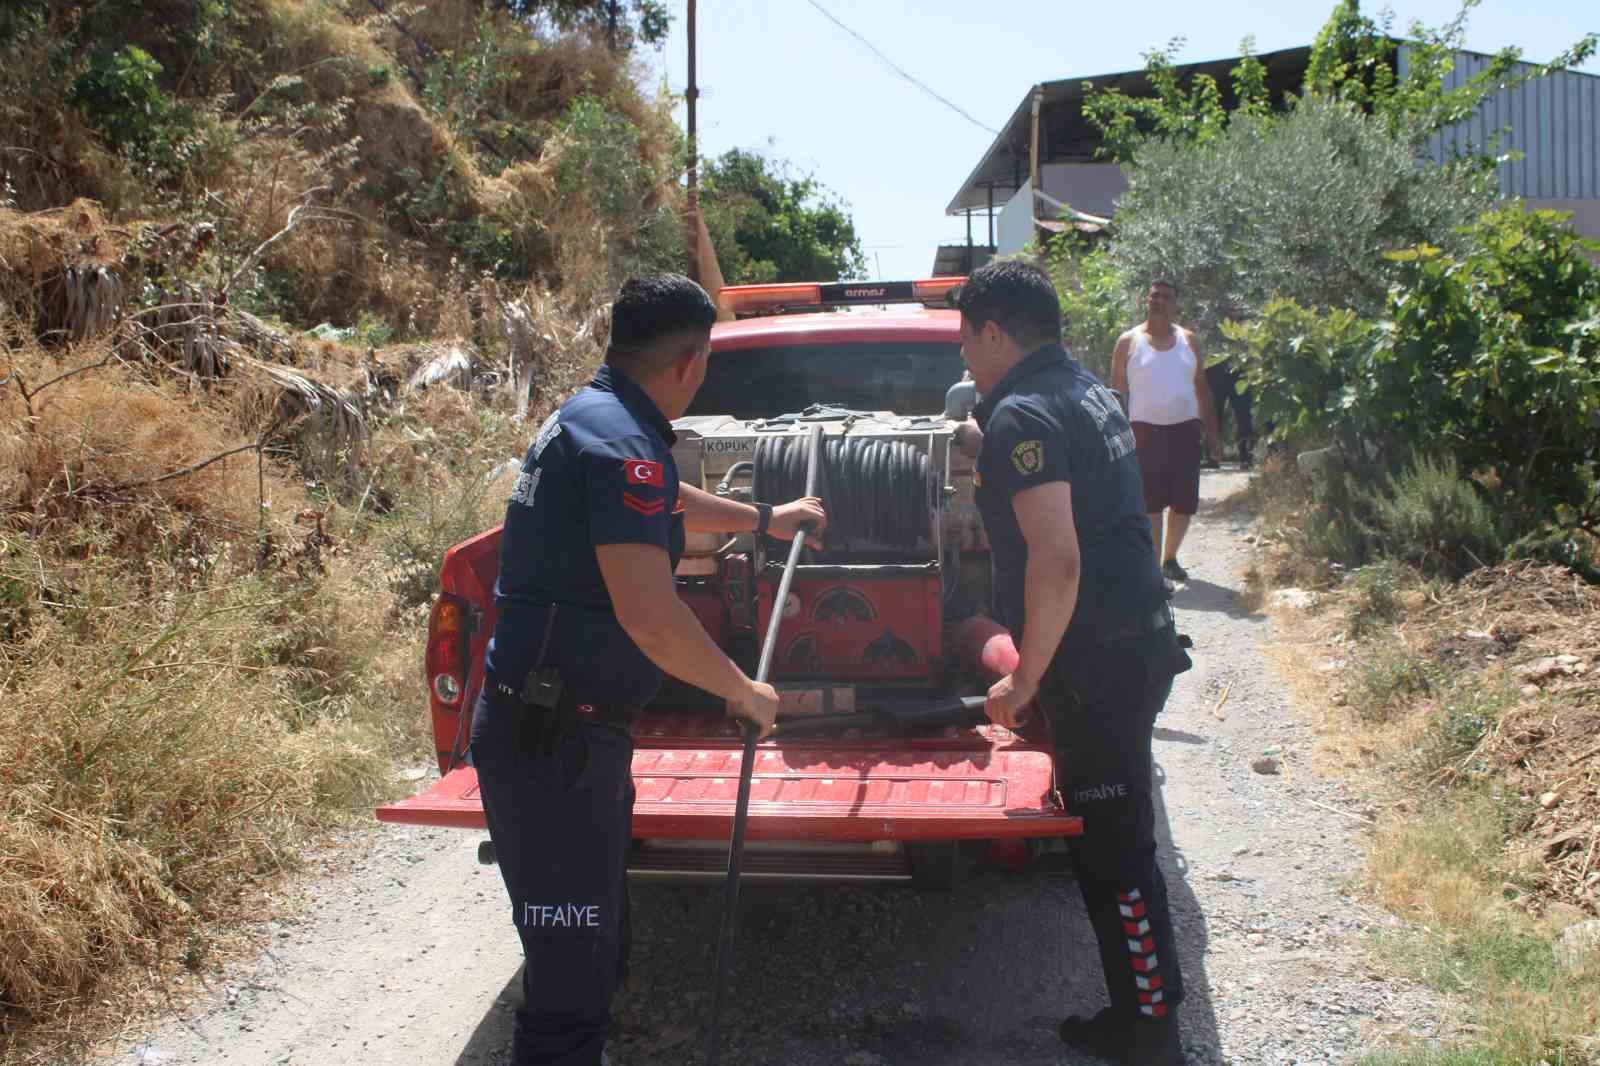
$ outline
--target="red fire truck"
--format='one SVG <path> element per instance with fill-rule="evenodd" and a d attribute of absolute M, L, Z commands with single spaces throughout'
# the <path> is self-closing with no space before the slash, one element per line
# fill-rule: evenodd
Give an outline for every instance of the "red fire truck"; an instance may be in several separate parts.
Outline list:
<path fill-rule="evenodd" d="M 773 604 L 784 554 L 750 536 L 692 536 L 676 574 L 680 594 L 715 638 L 750 671 L 774 609 L 783 612 L 772 677 L 782 695 L 778 732 L 756 749 L 744 877 L 828 880 L 944 880 L 984 857 L 1015 866 L 1082 830 L 1064 806 L 1047 735 L 955 718 L 939 710 L 982 692 L 1016 661 L 1010 637 L 991 619 L 988 545 L 973 500 L 972 463 L 952 441 L 973 396 L 960 355 L 958 316 L 946 303 L 959 278 L 928 281 L 741 286 L 723 292 L 740 318 L 714 327 L 707 378 L 688 414 L 676 422 L 675 458 L 682 478 L 713 492 L 772 502 L 799 496 L 804 438 L 812 425 L 824 426 L 821 493 L 831 516 L 825 547 L 803 553 L 785 604 Z M 632 875 L 720 877 L 724 873 L 742 751 L 737 726 L 708 694 L 671 681 L 635 726 Z M 427 685 L 440 780 L 422 793 L 378 809 L 383 821 L 482 829 L 485 823 L 466 745 L 487 642 L 494 626 L 498 527 L 447 551 L 426 642 Z"/>

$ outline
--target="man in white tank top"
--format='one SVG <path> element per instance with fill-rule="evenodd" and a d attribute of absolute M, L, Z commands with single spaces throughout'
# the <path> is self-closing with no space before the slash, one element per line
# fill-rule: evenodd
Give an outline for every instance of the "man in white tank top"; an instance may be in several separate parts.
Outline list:
<path fill-rule="evenodd" d="M 1147 319 L 1119 337 L 1112 354 L 1111 387 L 1127 397 L 1128 413 L 1135 436 L 1147 514 L 1164 576 L 1175 583 L 1188 579 L 1176 556 L 1198 506 L 1200 466 L 1205 452 L 1215 459 L 1220 455 L 1220 430 L 1200 348 L 1193 332 L 1174 321 L 1178 293 L 1174 283 L 1163 279 L 1152 282 L 1147 293 Z"/>

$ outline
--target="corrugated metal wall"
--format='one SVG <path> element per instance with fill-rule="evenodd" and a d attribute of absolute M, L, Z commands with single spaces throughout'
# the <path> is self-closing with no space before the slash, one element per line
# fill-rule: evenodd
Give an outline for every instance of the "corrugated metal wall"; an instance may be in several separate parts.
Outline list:
<path fill-rule="evenodd" d="M 1502 165 L 1499 174 L 1502 195 L 1549 199 L 1600 198 L 1600 77 L 1573 72 L 1557 72 L 1489 97 L 1475 117 L 1432 138 L 1424 151 L 1440 162 L 1484 147 L 1499 132 L 1499 151 L 1518 150 L 1524 158 Z M 1447 88 L 1457 88 L 1489 64 L 1487 57 L 1461 52 L 1445 83 Z M 1401 72 L 1406 69 L 1409 49 L 1401 47 Z"/>

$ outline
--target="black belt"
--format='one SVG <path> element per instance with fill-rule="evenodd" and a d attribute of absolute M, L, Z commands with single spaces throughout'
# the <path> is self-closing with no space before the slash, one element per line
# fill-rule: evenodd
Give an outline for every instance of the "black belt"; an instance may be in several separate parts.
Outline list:
<path fill-rule="evenodd" d="M 632 721 L 643 708 L 637 705 L 584 703 L 576 702 L 568 692 L 554 712 L 529 701 L 521 690 L 491 677 L 486 680 L 485 685 L 500 696 L 513 701 L 530 712 L 541 714 L 572 715 L 609 722 Z"/>
<path fill-rule="evenodd" d="M 1173 615 L 1169 606 L 1164 603 L 1151 612 L 1146 613 L 1123 625 L 1104 634 L 1094 644 L 1108 644 L 1132 639 L 1160 631 L 1175 624 Z"/>

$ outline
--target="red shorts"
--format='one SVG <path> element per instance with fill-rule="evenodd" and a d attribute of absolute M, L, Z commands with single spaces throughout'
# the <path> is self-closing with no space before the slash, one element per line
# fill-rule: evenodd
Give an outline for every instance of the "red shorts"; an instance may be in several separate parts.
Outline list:
<path fill-rule="evenodd" d="M 1158 425 L 1136 421 L 1132 423 L 1141 473 L 1146 514 L 1156 514 L 1169 508 L 1177 514 L 1193 515 L 1198 509 L 1200 472 L 1204 443 L 1204 424 L 1198 419 L 1172 425 Z"/>

